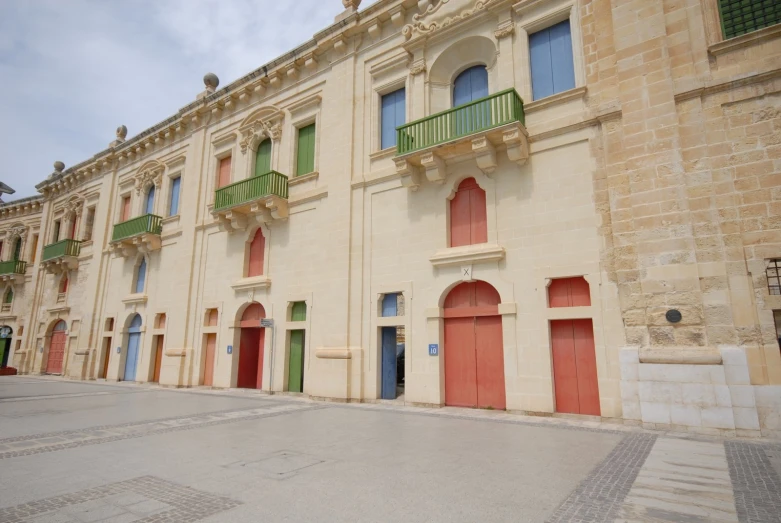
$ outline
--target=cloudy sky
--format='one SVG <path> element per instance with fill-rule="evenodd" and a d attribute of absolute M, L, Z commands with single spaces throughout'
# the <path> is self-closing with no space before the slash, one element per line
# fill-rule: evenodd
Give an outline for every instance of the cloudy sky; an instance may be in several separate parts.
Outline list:
<path fill-rule="evenodd" d="M 197 93 L 203 89 L 202 77 L 207 72 L 217 73 L 223 86 L 311 38 L 314 33 L 328 26 L 343 8 L 341 0 L 0 0 L 0 180 L 17 190 L 16 195 L 4 197 L 6 201 L 37 194 L 34 187 L 53 171 L 53 161 L 62 160 L 68 167 L 86 159 L 107 147 L 120 123 L 128 126 L 130 137 L 175 113 L 179 108 L 194 100 Z"/>

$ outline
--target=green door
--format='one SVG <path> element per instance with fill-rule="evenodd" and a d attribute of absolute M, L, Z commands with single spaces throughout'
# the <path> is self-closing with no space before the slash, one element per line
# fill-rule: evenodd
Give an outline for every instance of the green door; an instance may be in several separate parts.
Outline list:
<path fill-rule="evenodd" d="M 256 160 L 254 176 L 259 176 L 267 173 L 271 171 L 271 159 L 272 143 L 270 139 L 267 139 L 259 144 L 256 155 Z"/>
<path fill-rule="evenodd" d="M 289 371 L 289 377 L 288 390 L 291 392 L 303 392 L 304 356 L 304 350 L 305 330 L 295 330 L 290 332 L 290 348 Z"/>
<path fill-rule="evenodd" d="M 0 367 L 5 367 L 7 364 L 7 353 L 10 352 L 8 348 L 10 344 L 10 339 L 0 339 Z"/>

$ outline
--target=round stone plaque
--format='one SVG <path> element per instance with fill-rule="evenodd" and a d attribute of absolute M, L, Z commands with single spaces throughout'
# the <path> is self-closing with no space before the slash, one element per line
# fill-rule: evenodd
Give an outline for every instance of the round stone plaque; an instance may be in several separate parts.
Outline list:
<path fill-rule="evenodd" d="M 666 312 L 666 319 L 671 323 L 678 323 L 682 320 L 682 316 L 681 312 L 675 309 L 671 309 Z"/>

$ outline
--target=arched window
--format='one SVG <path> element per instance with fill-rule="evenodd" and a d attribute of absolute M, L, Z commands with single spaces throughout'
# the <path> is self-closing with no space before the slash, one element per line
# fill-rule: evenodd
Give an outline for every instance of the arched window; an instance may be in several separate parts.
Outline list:
<path fill-rule="evenodd" d="M 264 263 L 265 239 L 263 235 L 262 230 L 258 228 L 249 247 L 249 258 L 247 276 L 249 277 L 263 275 Z"/>
<path fill-rule="evenodd" d="M 5 294 L 3 301 L 4 304 L 8 305 L 12 304 L 14 298 L 14 294 L 13 289 L 9 287 Z"/>
<path fill-rule="evenodd" d="M 145 285 L 146 267 L 147 269 L 145 257 L 143 258 L 137 268 L 135 282 L 134 292 L 138 294 L 144 292 Z"/>
<path fill-rule="evenodd" d="M 63 276 L 61 280 L 60 279 L 59 292 L 60 294 L 64 294 L 67 293 L 69 282 L 67 275 Z"/>
<path fill-rule="evenodd" d="M 460 183 L 454 197 L 450 202 L 450 247 L 478 244 L 487 242 L 486 198 L 485 191 L 479 187 L 474 178 L 467 178 Z"/>
<path fill-rule="evenodd" d="M 453 97 L 453 108 L 484 97 L 488 96 L 488 74 L 485 65 L 478 65 L 461 72 L 454 82 Z"/>
<path fill-rule="evenodd" d="M 146 195 L 145 206 L 145 214 L 153 214 L 154 210 L 155 188 L 153 184 L 149 189 Z"/>
<path fill-rule="evenodd" d="M 272 143 L 270 139 L 267 139 L 260 143 L 257 149 L 256 156 L 254 176 L 259 176 L 267 173 L 271 171 L 271 163 Z"/>

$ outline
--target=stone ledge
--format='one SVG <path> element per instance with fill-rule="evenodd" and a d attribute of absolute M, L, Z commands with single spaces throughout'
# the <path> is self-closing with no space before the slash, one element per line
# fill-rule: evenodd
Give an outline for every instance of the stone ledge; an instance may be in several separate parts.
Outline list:
<path fill-rule="evenodd" d="M 715 56 L 756 45 L 777 37 L 781 37 L 781 24 L 776 24 L 762 29 L 711 45 L 708 49 L 709 53 Z"/>
<path fill-rule="evenodd" d="M 445 249 L 436 252 L 430 259 L 433 266 L 438 267 L 498 261 L 505 257 L 505 249 L 497 244 L 479 244 Z"/>
<path fill-rule="evenodd" d="M 639 351 L 639 363 L 667 364 L 713 365 L 722 365 L 722 356 L 719 352 L 715 350 L 690 347 L 666 347 L 664 348 L 641 348 Z"/>
<path fill-rule="evenodd" d="M 185 357 L 190 349 L 184 348 L 166 348 L 164 354 L 165 356 L 172 357 Z"/>
<path fill-rule="evenodd" d="M 550 106 L 568 102 L 569 101 L 575 99 L 581 99 L 585 97 L 587 92 L 587 87 L 581 86 L 565 91 L 537 100 L 524 104 L 524 110 L 527 115 Z"/>
<path fill-rule="evenodd" d="M 269 288 L 271 284 L 271 280 L 266 276 L 259 276 L 257 277 L 243 278 L 233 283 L 231 286 L 235 291 L 255 289 L 264 289 Z"/>
<path fill-rule="evenodd" d="M 352 355 L 350 349 L 332 349 L 318 348 L 315 352 L 316 357 L 319 359 L 351 359 Z"/>

